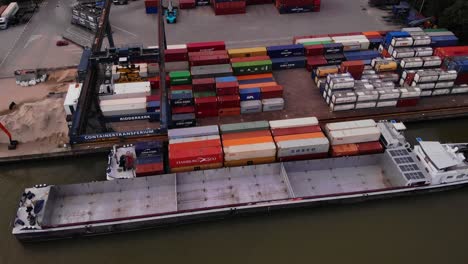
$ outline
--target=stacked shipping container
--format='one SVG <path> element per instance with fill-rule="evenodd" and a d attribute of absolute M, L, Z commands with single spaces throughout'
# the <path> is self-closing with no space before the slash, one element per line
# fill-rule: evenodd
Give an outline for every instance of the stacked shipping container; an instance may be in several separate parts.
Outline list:
<path fill-rule="evenodd" d="M 192 86 L 192 80 L 191 75 L 189 71 L 174 71 L 169 73 L 170 81 L 170 88 L 169 97 L 171 108 L 171 114 L 172 112 L 171 121 L 172 119 L 171 126 L 173 128 L 190 127 L 196 125 L 196 120 L 194 104 L 194 98 Z"/>
<path fill-rule="evenodd" d="M 163 149 L 162 143 L 157 141 L 151 142 L 139 142 L 135 144 L 136 162 L 135 168 L 135 172 L 137 177 L 147 176 L 160 174 L 164 174 Z"/>

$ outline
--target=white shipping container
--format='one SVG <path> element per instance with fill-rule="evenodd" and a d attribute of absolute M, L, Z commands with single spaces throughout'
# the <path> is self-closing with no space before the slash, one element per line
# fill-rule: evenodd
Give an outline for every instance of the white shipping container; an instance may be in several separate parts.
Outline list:
<path fill-rule="evenodd" d="M 330 131 L 347 130 L 360 128 L 364 128 L 375 127 L 377 126 L 376 122 L 372 119 L 364 119 L 362 120 L 349 121 L 341 122 L 327 123 L 325 126 L 325 131 L 329 132 Z"/>
<path fill-rule="evenodd" d="M 123 115 L 140 114 L 147 113 L 146 108 L 135 108 L 133 109 L 127 109 L 108 111 L 102 111 L 104 117 L 105 116 L 117 116 Z"/>
<path fill-rule="evenodd" d="M 374 90 L 369 90 L 371 91 L 360 91 L 356 92 L 357 97 L 357 101 L 359 102 L 368 101 L 374 101 L 378 100 L 379 97 L 379 93 L 378 92 Z"/>
<path fill-rule="evenodd" d="M 145 93 L 131 93 L 127 94 L 104 94 L 99 96 L 99 100 L 101 101 L 108 100 L 120 99 L 133 98 L 138 98 L 145 97 L 149 94 Z"/>
<path fill-rule="evenodd" d="M 454 70 L 449 70 L 451 71 L 441 71 L 439 74 L 439 81 L 453 81 L 458 77 L 458 73 Z"/>
<path fill-rule="evenodd" d="M 269 121 L 270 127 L 271 129 L 286 128 L 290 128 L 306 126 L 311 126 L 318 125 L 319 123 L 317 118 L 315 117 L 306 117 L 304 118 L 287 119 L 281 120 L 277 120 Z"/>
<path fill-rule="evenodd" d="M 326 78 L 327 83 L 330 83 L 331 80 L 337 78 L 345 78 L 349 77 L 350 78 L 352 77 L 350 73 L 340 73 L 336 74 L 331 74 L 327 75 L 327 80 Z"/>
<path fill-rule="evenodd" d="M 339 104 L 352 103 L 356 102 L 357 98 L 355 93 L 353 92 L 340 92 L 332 94 L 331 98 L 331 102 L 335 104 Z"/>
<path fill-rule="evenodd" d="M 100 101 L 100 107 L 103 112 L 114 111 L 126 110 L 139 109 L 146 109 L 146 97 L 142 97 L 138 98 L 130 98 L 120 99 L 106 100 Z"/>
<path fill-rule="evenodd" d="M 405 58 L 401 60 L 400 64 L 402 68 L 418 68 L 422 67 L 424 62 L 423 61 L 421 58 L 413 57 L 415 58 Z"/>
<path fill-rule="evenodd" d="M 364 72 L 363 70 L 363 75 L 367 75 L 376 74 L 375 70 L 365 70 Z"/>
<path fill-rule="evenodd" d="M 79 97 L 81 93 L 82 88 L 82 84 L 78 83 L 74 83 L 69 85 L 67 93 L 64 102 L 64 109 L 67 115 L 72 115 L 76 110 Z"/>
<path fill-rule="evenodd" d="M 400 91 L 397 89 L 391 89 L 389 90 L 378 90 L 379 94 L 379 100 L 383 100 L 398 99 L 400 98 Z"/>
<path fill-rule="evenodd" d="M 412 46 L 414 42 L 413 38 L 411 37 L 397 37 L 392 39 L 391 44 L 394 47 L 403 47 Z"/>
<path fill-rule="evenodd" d="M 313 42 L 326 41 L 331 41 L 333 40 L 329 37 L 322 37 L 318 38 L 311 38 L 297 39 L 295 43 L 296 44 L 301 44 L 309 42 Z"/>
<path fill-rule="evenodd" d="M 432 96 L 443 95 L 451 94 L 450 93 L 450 89 L 436 89 L 434 90 L 433 91 Z"/>
<path fill-rule="evenodd" d="M 409 27 L 405 28 L 402 28 L 401 31 L 410 33 L 415 32 L 424 32 L 422 28 L 418 27 Z"/>
<path fill-rule="evenodd" d="M 263 112 L 274 111 L 283 110 L 284 108 L 284 99 L 282 98 L 273 98 L 269 99 L 263 99 L 262 102 L 263 108 Z"/>
<path fill-rule="evenodd" d="M 276 142 L 278 148 L 277 157 L 287 157 L 301 155 L 315 154 L 328 152 L 329 148 L 329 140 L 325 137 L 316 138 L 295 140 L 290 140 L 286 141 Z"/>
<path fill-rule="evenodd" d="M 259 100 L 250 100 L 248 101 L 242 101 L 240 102 L 241 114 L 254 113 L 258 113 L 262 111 L 262 102 Z"/>
<path fill-rule="evenodd" d="M 424 57 L 422 58 L 424 62 L 424 67 L 437 67 L 441 66 L 442 62 L 441 58 L 437 56 L 432 56 L 428 57 Z"/>
<path fill-rule="evenodd" d="M 329 86 L 332 90 L 337 89 L 344 89 L 353 88 L 354 86 L 354 79 L 352 78 L 335 78 L 330 80 Z"/>
<path fill-rule="evenodd" d="M 335 43 L 339 43 L 343 44 L 343 51 L 357 51 L 361 50 L 362 44 L 356 41 L 340 41 Z"/>
<path fill-rule="evenodd" d="M 272 141 L 267 143 L 263 143 L 251 144 L 231 146 L 223 148 L 224 152 L 224 157 L 225 161 L 230 161 L 246 159 L 250 159 L 276 156 L 276 145 Z"/>
<path fill-rule="evenodd" d="M 427 71 L 419 71 L 415 74 L 414 81 L 418 83 L 423 82 L 434 82 L 438 81 L 439 75 L 439 73 L 435 71 L 429 71 L 425 70 Z"/>
<path fill-rule="evenodd" d="M 336 104 L 331 103 L 329 106 L 331 111 L 343 111 L 355 109 L 355 105 L 354 103 L 348 104 Z"/>
<path fill-rule="evenodd" d="M 150 95 L 151 89 L 150 82 L 131 82 L 129 83 L 118 83 L 114 84 L 114 88 L 113 89 L 115 94 L 120 94 L 139 93 L 147 93 L 147 95 Z"/>
<path fill-rule="evenodd" d="M 201 136 L 182 138 L 170 139 L 169 142 L 169 149 L 171 144 L 185 143 L 190 142 L 194 142 L 212 140 L 220 140 L 220 136 L 218 135 L 212 135 L 208 136 Z"/>
<path fill-rule="evenodd" d="M 167 50 L 176 49 L 185 49 L 187 48 L 186 44 L 175 44 L 173 45 L 167 45 Z"/>
<path fill-rule="evenodd" d="M 453 88 L 451 91 L 452 94 L 455 94 L 468 93 L 468 86 L 460 86 Z"/>
<path fill-rule="evenodd" d="M 396 100 L 390 100 L 388 101 L 381 101 L 377 102 L 376 108 L 377 107 L 394 107 L 396 106 L 398 101 Z"/>
<path fill-rule="evenodd" d="M 407 88 L 403 88 L 399 89 L 401 93 L 400 98 L 408 98 L 419 97 L 421 93 L 421 89 L 416 87 L 409 87 Z"/>
<path fill-rule="evenodd" d="M 415 51 L 412 49 L 403 48 L 399 49 L 395 49 L 392 53 L 392 57 L 398 59 L 412 57 L 416 56 L 415 55 Z"/>
<path fill-rule="evenodd" d="M 422 90 L 421 93 L 421 97 L 425 97 L 430 96 L 432 95 L 433 89 L 428 89 L 430 90 Z"/>
<path fill-rule="evenodd" d="M 217 125 L 210 125 L 212 126 L 207 126 L 191 127 L 187 128 L 169 129 L 168 132 L 168 136 L 169 140 L 181 138 L 186 138 L 204 136 L 208 136 L 219 135 L 219 129 Z"/>
<path fill-rule="evenodd" d="M 437 83 L 432 82 L 428 83 L 421 83 L 417 84 L 417 83 L 413 81 L 411 86 L 413 87 L 417 87 L 416 86 L 423 90 L 432 89 L 434 89 L 436 84 Z"/>
<path fill-rule="evenodd" d="M 377 102 L 373 101 L 375 102 L 360 102 L 356 103 L 355 108 L 356 109 L 374 108 L 375 108 L 377 103 Z"/>
<path fill-rule="evenodd" d="M 378 141 L 381 133 L 379 127 L 366 127 L 364 128 L 359 128 L 344 130 L 339 130 L 331 131 L 328 133 L 331 145 L 349 144 L 367 142 Z"/>
<path fill-rule="evenodd" d="M 412 36 L 414 40 L 413 46 L 426 46 L 431 44 L 431 38 L 429 36 L 425 35 L 420 35 L 422 36 Z"/>
<path fill-rule="evenodd" d="M 430 47 L 416 47 L 415 49 L 414 47 L 415 55 L 415 56 L 419 57 L 423 57 L 432 56 L 433 54 L 433 49 Z"/>
<path fill-rule="evenodd" d="M 438 88 L 450 88 L 454 86 L 454 82 L 453 81 L 449 81 L 441 82 L 440 81 L 436 83 L 435 86 L 436 90 Z"/>

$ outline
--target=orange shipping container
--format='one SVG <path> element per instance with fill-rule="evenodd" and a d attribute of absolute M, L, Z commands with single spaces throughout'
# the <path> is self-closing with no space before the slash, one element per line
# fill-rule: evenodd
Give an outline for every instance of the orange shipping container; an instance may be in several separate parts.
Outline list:
<path fill-rule="evenodd" d="M 269 78 L 273 78 L 273 74 L 271 73 L 266 73 L 262 74 L 258 74 L 248 75 L 237 76 L 237 79 L 240 80 L 247 80 L 260 79 Z"/>
<path fill-rule="evenodd" d="M 221 143 L 219 139 L 213 139 L 211 140 L 198 141 L 192 142 L 188 142 L 172 144 L 169 145 L 169 152 L 174 151 L 190 149 L 206 148 L 211 147 L 216 147 L 221 146 Z"/>
<path fill-rule="evenodd" d="M 222 139 L 223 141 L 228 140 L 232 140 L 246 138 L 250 138 L 271 136 L 271 134 L 269 130 L 260 130 L 256 131 L 242 132 L 236 133 L 224 134 L 222 135 Z"/>
<path fill-rule="evenodd" d="M 235 146 L 240 145 L 248 145 L 253 144 L 266 143 L 273 142 L 273 138 L 270 136 L 263 136 L 265 137 L 246 138 L 237 139 L 227 140 L 223 140 L 223 147 Z"/>
<path fill-rule="evenodd" d="M 362 34 L 368 38 L 380 38 L 382 37 L 380 33 L 376 31 L 370 31 L 366 32 L 362 32 Z"/>
<path fill-rule="evenodd" d="M 266 83 L 259 83 L 249 84 L 239 85 L 239 89 L 256 88 L 266 87 L 270 86 L 274 86 L 279 85 L 275 82 L 268 82 Z"/>
<path fill-rule="evenodd" d="M 337 145 L 331 146 L 331 154 L 333 157 L 350 156 L 356 155 L 359 153 L 358 149 L 357 144 L 344 144 L 340 145 Z"/>
<path fill-rule="evenodd" d="M 241 110 L 240 107 L 235 107 L 231 108 L 222 108 L 218 109 L 218 115 L 221 116 L 234 116 L 239 115 L 241 114 Z"/>
<path fill-rule="evenodd" d="M 223 163 L 213 163 L 211 164 L 207 164 L 195 166 L 189 166 L 183 167 L 171 168 L 171 173 L 177 173 L 194 171 L 201 170 L 214 169 L 223 167 Z"/>
<path fill-rule="evenodd" d="M 276 157 L 261 157 L 263 158 L 249 159 L 237 160 L 229 161 L 225 161 L 224 164 L 225 167 L 247 166 L 250 165 L 265 164 L 272 163 L 276 162 Z"/>
<path fill-rule="evenodd" d="M 292 140 L 308 139 L 313 138 L 321 138 L 326 136 L 321 132 L 316 132 L 314 133 L 309 133 L 292 135 L 278 136 L 274 138 L 275 142 L 285 141 Z"/>

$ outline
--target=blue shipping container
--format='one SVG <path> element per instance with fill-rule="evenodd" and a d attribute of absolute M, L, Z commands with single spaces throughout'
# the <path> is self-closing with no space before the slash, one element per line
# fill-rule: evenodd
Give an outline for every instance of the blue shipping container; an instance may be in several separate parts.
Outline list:
<path fill-rule="evenodd" d="M 261 78 L 259 79 L 243 80 L 239 80 L 239 85 L 248 84 L 261 83 L 274 82 L 274 79 L 272 78 Z"/>
<path fill-rule="evenodd" d="M 346 60 L 350 61 L 351 60 L 370 60 L 374 58 L 380 57 L 380 53 L 376 50 L 366 50 L 364 51 L 356 51 L 344 52 L 344 57 L 345 55 Z"/>
<path fill-rule="evenodd" d="M 219 77 L 215 78 L 215 82 L 217 83 L 228 82 L 236 82 L 237 80 L 237 78 L 233 76 L 229 76 L 225 77 Z"/>
<path fill-rule="evenodd" d="M 295 45 L 291 45 L 271 46 L 267 47 L 267 53 L 270 58 L 281 58 L 286 57 L 303 56 L 304 54 L 304 46 L 301 44 L 297 44 Z"/>
<path fill-rule="evenodd" d="M 410 34 L 408 32 L 398 31 L 394 31 L 392 32 L 388 32 L 388 34 L 386 35 L 384 43 L 388 45 L 390 44 L 393 38 L 406 37 L 410 37 Z"/>
<path fill-rule="evenodd" d="M 324 54 L 329 54 L 342 53 L 344 48 L 342 43 L 331 43 L 327 44 L 323 44 L 324 50 Z"/>
<path fill-rule="evenodd" d="M 433 36 L 435 37 L 431 37 L 431 46 L 434 47 L 439 47 L 454 46 L 458 45 L 458 38 L 455 36 Z"/>
<path fill-rule="evenodd" d="M 328 54 L 324 55 L 324 56 L 327 61 L 327 64 L 331 65 L 335 65 L 340 64 L 347 59 L 346 58 L 343 54 Z"/>
<path fill-rule="evenodd" d="M 142 157 L 138 157 L 136 163 L 139 165 L 148 164 L 157 163 L 161 163 L 162 161 L 162 156 L 160 155 L 156 155 L 154 156 Z"/>
<path fill-rule="evenodd" d="M 189 106 L 193 105 L 194 102 L 193 98 L 188 98 L 186 99 L 172 99 L 170 100 L 170 104 L 173 106 Z"/>
<path fill-rule="evenodd" d="M 188 99 L 193 98 L 193 94 L 191 90 L 183 90 L 183 92 L 177 91 L 177 93 L 171 93 L 171 97 L 169 97 L 173 100 L 182 99 Z"/>
<path fill-rule="evenodd" d="M 158 8 L 156 7 L 146 7 L 146 13 L 149 14 L 156 14 L 158 12 Z"/>
<path fill-rule="evenodd" d="M 159 121 L 160 117 L 160 110 L 155 110 L 157 111 L 138 114 L 123 115 L 105 116 L 104 118 L 106 122 L 124 122 L 129 121 L 144 120 L 155 121 Z"/>
<path fill-rule="evenodd" d="M 149 101 L 151 102 L 147 102 L 147 108 L 160 108 L 160 101 Z"/>
<path fill-rule="evenodd" d="M 383 40 L 383 38 L 371 38 L 373 39 L 369 39 L 370 44 L 369 45 L 369 50 L 378 49 L 381 44 L 382 44 Z"/>
<path fill-rule="evenodd" d="M 272 63 L 272 66 L 273 70 L 289 69 L 296 68 L 305 68 L 306 66 L 306 57 L 301 56 L 301 57 L 278 58 L 275 58 L 271 59 Z"/>
<path fill-rule="evenodd" d="M 249 88 L 247 89 L 240 89 L 239 91 L 240 95 L 240 99 L 241 101 L 256 100 L 260 100 L 261 98 L 261 89 L 259 88 Z"/>

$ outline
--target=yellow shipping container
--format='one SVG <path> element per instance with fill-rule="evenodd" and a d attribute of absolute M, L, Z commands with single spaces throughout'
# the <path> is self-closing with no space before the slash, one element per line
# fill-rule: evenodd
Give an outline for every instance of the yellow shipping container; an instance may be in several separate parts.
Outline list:
<path fill-rule="evenodd" d="M 247 48 L 233 49 L 229 49 L 228 52 L 230 58 L 250 57 L 257 56 L 266 56 L 267 54 L 267 52 L 266 47 L 256 47 L 252 48 Z"/>
<path fill-rule="evenodd" d="M 221 163 L 212 163 L 210 164 L 206 164 L 193 166 L 189 166 L 181 167 L 171 168 L 171 173 L 177 173 L 194 171 L 198 170 L 202 170 L 215 169 L 223 167 L 223 164 Z"/>
<path fill-rule="evenodd" d="M 246 166 L 250 165 L 265 164 L 272 163 L 276 162 L 276 157 L 274 156 L 272 157 L 266 157 L 247 159 L 240 160 L 226 161 L 224 162 L 224 166 L 227 167 Z"/>
<path fill-rule="evenodd" d="M 377 64 L 375 66 L 375 70 L 378 72 L 393 71 L 397 70 L 398 65 L 397 64 L 396 62 L 392 61 L 388 61 L 384 62 L 377 62 Z"/>

